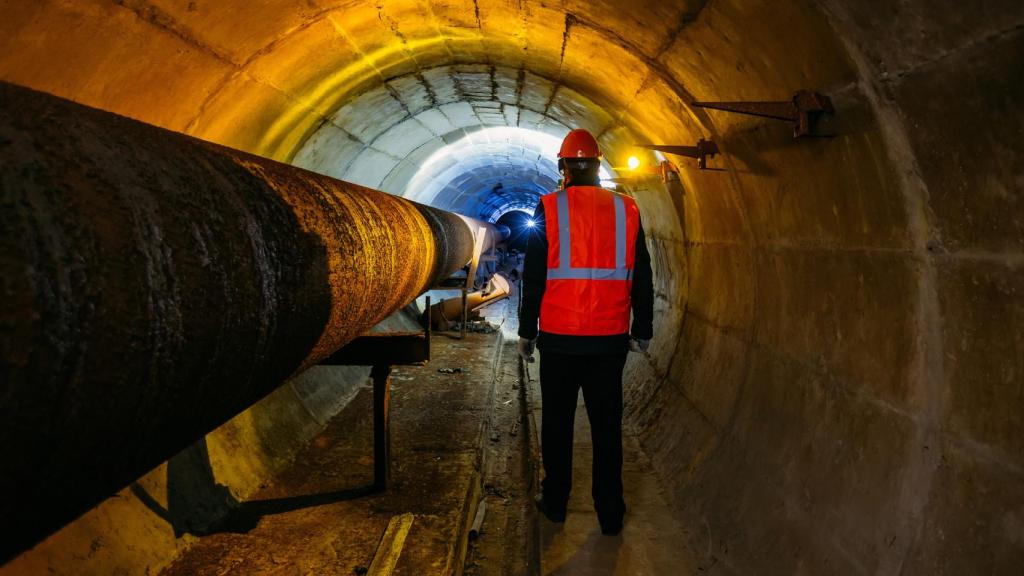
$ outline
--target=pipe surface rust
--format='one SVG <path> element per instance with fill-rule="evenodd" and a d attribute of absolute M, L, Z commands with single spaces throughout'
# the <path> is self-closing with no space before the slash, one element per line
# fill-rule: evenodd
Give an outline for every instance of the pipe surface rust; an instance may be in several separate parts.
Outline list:
<path fill-rule="evenodd" d="M 472 255 L 474 236 L 461 217 L 393 196 L 203 141 L 7 83 L 0 83 L 0 408 L 3 541 L 2 561 L 12 558 L 264 397 L 291 376 L 314 365 L 465 264 Z"/>

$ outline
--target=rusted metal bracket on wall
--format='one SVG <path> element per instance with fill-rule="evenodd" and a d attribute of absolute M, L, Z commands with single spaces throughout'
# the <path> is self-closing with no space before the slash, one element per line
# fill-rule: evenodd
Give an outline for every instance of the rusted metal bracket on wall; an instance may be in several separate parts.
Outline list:
<path fill-rule="evenodd" d="M 631 176 L 611 178 L 611 181 L 617 183 L 632 183 L 647 176 L 656 175 L 660 176 L 662 182 L 668 182 L 674 180 L 679 180 L 679 168 L 673 163 L 669 161 L 663 161 L 656 165 L 641 167 L 630 171 L 636 175 Z"/>
<path fill-rule="evenodd" d="M 730 102 L 693 102 L 692 106 L 788 121 L 794 122 L 794 137 L 817 136 L 823 136 L 814 132 L 815 125 L 822 114 L 834 114 L 834 109 L 829 97 L 820 93 L 802 89 L 797 91 L 790 101 L 752 101 Z"/>
<path fill-rule="evenodd" d="M 707 157 L 713 157 L 720 152 L 717 145 L 712 141 L 701 138 L 695 146 L 670 145 L 658 144 L 646 144 L 638 145 L 639 147 L 658 151 L 697 159 L 699 169 L 703 170 L 707 170 Z"/>
<path fill-rule="evenodd" d="M 321 365 L 342 366 L 371 366 L 371 378 L 373 382 L 373 425 L 374 471 L 373 491 L 377 492 L 386 490 L 390 480 L 391 471 L 390 428 L 390 376 L 393 365 L 425 365 L 430 359 L 430 296 L 426 299 L 427 321 L 425 330 L 421 332 L 372 333 L 360 336 L 321 363 Z"/>

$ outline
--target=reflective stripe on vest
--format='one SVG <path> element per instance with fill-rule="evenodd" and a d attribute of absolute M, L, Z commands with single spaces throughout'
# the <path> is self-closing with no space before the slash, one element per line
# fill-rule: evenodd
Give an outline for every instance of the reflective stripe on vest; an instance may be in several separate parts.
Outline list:
<path fill-rule="evenodd" d="M 613 193 L 615 221 L 615 268 L 603 268 L 571 267 L 571 221 L 569 211 L 568 195 L 566 190 L 560 190 L 556 194 L 559 241 L 559 267 L 547 269 L 547 278 L 554 280 L 566 279 L 583 280 L 631 280 L 633 271 L 627 268 L 627 231 L 625 202 L 621 196 Z"/>

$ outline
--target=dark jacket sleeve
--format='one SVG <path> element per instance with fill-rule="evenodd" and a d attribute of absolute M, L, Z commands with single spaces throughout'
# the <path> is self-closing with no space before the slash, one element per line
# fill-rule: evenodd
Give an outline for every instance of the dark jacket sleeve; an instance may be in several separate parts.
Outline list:
<path fill-rule="evenodd" d="M 538 319 L 546 284 L 547 264 L 547 256 L 548 248 L 543 204 L 539 202 L 533 216 L 535 224 L 529 231 L 530 235 L 524 260 L 524 268 L 522 276 L 518 335 L 523 338 L 534 339 L 538 334 Z"/>
<path fill-rule="evenodd" d="M 635 253 L 635 264 L 631 296 L 633 319 L 630 333 L 633 338 L 644 340 L 650 340 L 653 336 L 653 280 L 650 256 L 646 245 L 644 229 L 641 222 L 636 240 Z"/>

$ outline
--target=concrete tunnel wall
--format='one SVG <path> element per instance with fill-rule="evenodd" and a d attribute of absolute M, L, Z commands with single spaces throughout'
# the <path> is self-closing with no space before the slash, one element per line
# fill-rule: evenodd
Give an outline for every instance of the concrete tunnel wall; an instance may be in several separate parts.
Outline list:
<path fill-rule="evenodd" d="M 0 26 L 0 78 L 272 158 L 290 161 L 315 137 L 334 158 L 323 167 L 385 180 L 409 155 L 407 134 L 420 133 L 419 150 L 438 149 L 453 131 L 512 124 L 555 133 L 569 125 L 595 130 L 612 164 L 620 165 L 641 141 L 686 145 L 710 136 L 724 153 L 710 162 L 722 172 L 683 170 L 684 195 L 671 195 L 657 185 L 629 187 L 641 209 L 655 263 L 658 316 L 651 358 L 628 363 L 627 410 L 694 548 L 707 551 L 723 573 L 906 574 L 1013 573 L 1024 561 L 1024 355 L 1022 159 L 1024 10 L 1018 1 L 996 0 L 977 6 L 919 0 L 847 3 L 834 0 L 667 2 L 641 8 L 625 1 L 561 2 L 291 2 L 132 0 L 117 2 L 13 2 Z M 793 140 L 788 125 L 691 107 L 694 100 L 783 100 L 800 87 L 829 93 L 838 111 L 827 127 L 835 138 Z M 250 432 L 210 438 L 210 458 L 225 471 L 268 459 L 253 430 L 272 431 L 277 409 L 256 406 L 228 424 Z M 138 505 L 118 498 L 165 548 L 136 539 L 108 553 L 111 562 L 161 565 L 180 545 Z M 274 465 L 219 477 L 242 497 L 270 475 Z M 103 520 L 64 530 L 65 543 L 89 542 Z M 51 562 L 62 547 L 50 541 L 18 562 Z M 341 402 L 324 387 L 323 406 Z M 159 493 L 159 468 L 147 482 Z"/>

